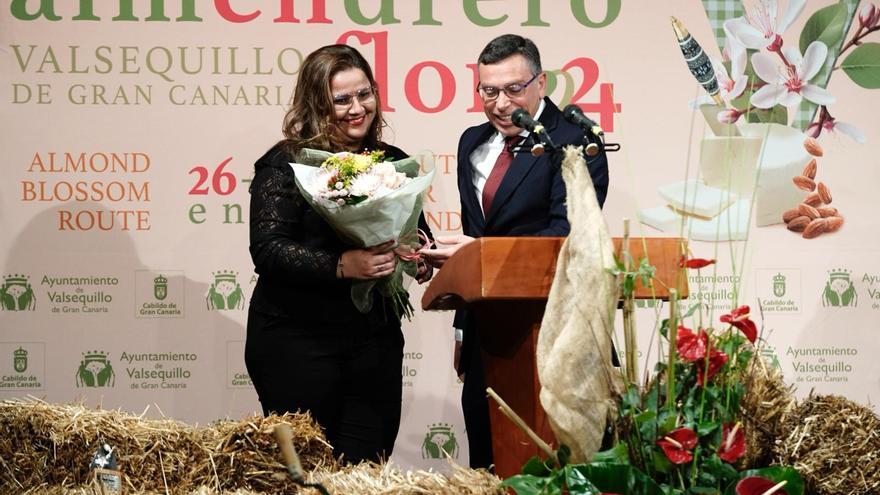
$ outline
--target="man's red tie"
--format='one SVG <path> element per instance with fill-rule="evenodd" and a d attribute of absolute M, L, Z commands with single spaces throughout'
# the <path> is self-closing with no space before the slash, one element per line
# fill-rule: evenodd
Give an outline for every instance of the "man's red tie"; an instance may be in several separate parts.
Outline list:
<path fill-rule="evenodd" d="M 517 136 L 509 136 L 505 138 L 504 148 L 498 157 L 482 191 L 482 202 L 484 217 L 487 216 L 491 208 L 493 200 L 503 178 L 513 160 L 514 156 L 511 149 L 518 145 L 523 136 L 515 135 Z"/>

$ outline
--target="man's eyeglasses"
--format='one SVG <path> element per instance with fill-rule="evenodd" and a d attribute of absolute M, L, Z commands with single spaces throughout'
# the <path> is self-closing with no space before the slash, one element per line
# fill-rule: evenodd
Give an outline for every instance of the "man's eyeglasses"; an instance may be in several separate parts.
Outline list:
<path fill-rule="evenodd" d="M 356 98 L 359 103 L 363 104 L 368 103 L 374 100 L 375 96 L 374 88 L 368 87 L 351 93 L 334 95 L 332 100 L 334 105 L 339 108 L 347 108 L 351 106 L 355 98 Z"/>
<path fill-rule="evenodd" d="M 495 100 L 499 95 L 503 91 L 508 98 L 512 98 L 520 96 L 524 93 L 526 89 L 540 74 L 540 73 L 534 75 L 526 83 L 513 83 L 501 88 L 489 86 L 482 86 L 482 84 L 478 84 L 477 91 L 485 101 Z"/>

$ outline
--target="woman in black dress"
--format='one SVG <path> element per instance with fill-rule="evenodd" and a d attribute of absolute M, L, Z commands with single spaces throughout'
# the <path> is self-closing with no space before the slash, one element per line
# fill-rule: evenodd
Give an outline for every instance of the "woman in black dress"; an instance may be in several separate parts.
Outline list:
<path fill-rule="evenodd" d="M 334 152 L 382 149 L 389 160 L 406 158 L 404 151 L 380 141 L 383 122 L 377 86 L 368 63 L 358 51 L 345 45 L 329 45 L 310 53 L 301 67 L 292 104 L 284 120 L 284 138 L 257 161 L 251 189 L 250 252 L 259 277 L 249 307 L 245 361 L 265 414 L 306 411 L 322 426 L 335 453 L 350 463 L 389 457 L 397 435 L 401 414 L 403 341 L 400 323 L 387 300 L 374 291 L 372 310 L 364 315 L 351 302 L 351 280 L 380 279 L 393 273 L 397 260 L 391 249 L 394 240 L 364 250 L 345 244 L 299 194 L 290 163 L 303 147 Z M 421 265 L 418 279 L 423 282 L 431 273 Z M 419 226 L 427 228 L 422 216 Z"/>

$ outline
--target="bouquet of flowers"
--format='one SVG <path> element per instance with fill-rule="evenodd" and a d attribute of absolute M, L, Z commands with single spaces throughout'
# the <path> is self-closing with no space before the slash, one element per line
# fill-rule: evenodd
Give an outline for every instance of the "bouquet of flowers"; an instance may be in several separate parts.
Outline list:
<path fill-rule="evenodd" d="M 367 313 L 372 307 L 372 290 L 375 286 L 383 296 L 390 298 L 396 315 L 410 318 L 414 311 L 403 282 L 403 274 L 416 277 L 418 257 L 416 253 L 420 246 L 418 219 L 422 209 L 423 197 L 433 179 L 434 167 L 429 155 L 387 162 L 382 151 L 365 152 L 360 154 L 345 152 L 335 154 L 319 150 L 303 149 L 297 156 L 298 163 L 290 163 L 294 171 L 296 184 L 303 197 L 333 228 L 342 238 L 359 247 L 375 246 L 391 239 L 398 240 L 394 249 L 399 258 L 395 272 L 380 281 L 353 281 L 351 290 L 352 300 L 360 312 Z"/>

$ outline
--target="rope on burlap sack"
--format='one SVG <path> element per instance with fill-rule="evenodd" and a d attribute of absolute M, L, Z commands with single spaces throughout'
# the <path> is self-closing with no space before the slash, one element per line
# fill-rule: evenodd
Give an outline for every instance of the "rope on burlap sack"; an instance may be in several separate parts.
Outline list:
<path fill-rule="evenodd" d="M 571 230 L 558 255 L 555 277 L 549 293 L 537 345 L 537 369 L 541 385 L 540 400 L 558 440 L 571 448 L 571 462 L 587 462 L 600 447 L 608 417 L 614 412 L 614 394 L 621 390 L 622 379 L 611 363 L 611 343 L 618 292 L 616 277 L 606 269 L 614 267 L 613 246 L 580 147 L 567 146 L 564 151 L 562 173 L 567 191 L 567 212 Z"/>

